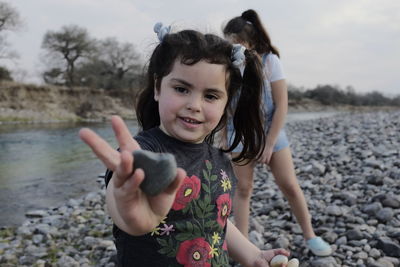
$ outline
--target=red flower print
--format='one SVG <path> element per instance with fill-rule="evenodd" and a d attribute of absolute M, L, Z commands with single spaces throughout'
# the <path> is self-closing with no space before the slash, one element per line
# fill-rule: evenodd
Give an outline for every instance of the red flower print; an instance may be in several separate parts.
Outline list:
<path fill-rule="evenodd" d="M 211 267 L 211 264 L 206 261 L 211 258 L 210 252 L 211 250 L 209 243 L 205 239 L 201 237 L 202 238 L 191 239 L 193 240 L 187 240 L 181 243 L 178 249 L 176 258 L 178 262 L 186 267 Z"/>
<path fill-rule="evenodd" d="M 218 210 L 218 216 L 217 221 L 221 226 L 223 229 L 225 225 L 228 217 L 231 211 L 231 199 L 229 194 L 223 194 L 219 196 L 216 201 Z"/>
<path fill-rule="evenodd" d="M 181 186 L 177 192 L 175 198 L 174 204 L 172 205 L 172 209 L 175 210 L 180 210 L 186 207 L 187 204 L 193 199 L 198 198 L 201 187 L 201 182 L 199 178 L 194 175 L 190 177 L 186 176 Z"/>
<path fill-rule="evenodd" d="M 226 240 L 224 240 L 222 247 L 223 250 L 227 251 L 228 249 Z"/>

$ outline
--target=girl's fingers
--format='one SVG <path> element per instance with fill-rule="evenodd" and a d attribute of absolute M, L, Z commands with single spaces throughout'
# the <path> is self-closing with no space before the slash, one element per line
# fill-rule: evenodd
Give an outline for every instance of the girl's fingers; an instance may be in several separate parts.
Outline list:
<path fill-rule="evenodd" d="M 136 169 L 132 175 L 128 177 L 123 185 L 124 190 L 128 192 L 131 192 L 133 197 L 133 194 L 141 192 L 139 187 L 140 185 L 143 181 L 145 177 L 144 171 L 143 170 L 139 168 L 140 169 Z"/>
<path fill-rule="evenodd" d="M 282 255 L 289 256 L 290 254 L 290 252 L 284 249 L 274 249 L 273 252 L 274 252 L 274 256 L 278 255 Z"/>
<path fill-rule="evenodd" d="M 139 144 L 134 140 L 128 128 L 120 116 L 112 116 L 111 121 L 114 132 L 120 148 L 121 150 L 125 150 L 132 151 L 140 148 Z"/>
<path fill-rule="evenodd" d="M 84 141 L 92 150 L 101 161 L 105 164 L 107 168 L 114 171 L 120 163 L 120 157 L 119 152 L 114 149 L 103 139 L 90 129 L 84 128 L 79 131 L 79 135 L 82 141 Z"/>
<path fill-rule="evenodd" d="M 120 159 L 121 157 L 120 163 L 115 172 L 116 172 L 116 181 L 114 185 L 118 187 L 122 186 L 128 177 L 132 175 L 133 169 L 133 157 L 131 153 L 127 151 L 122 151 L 120 154 Z"/>

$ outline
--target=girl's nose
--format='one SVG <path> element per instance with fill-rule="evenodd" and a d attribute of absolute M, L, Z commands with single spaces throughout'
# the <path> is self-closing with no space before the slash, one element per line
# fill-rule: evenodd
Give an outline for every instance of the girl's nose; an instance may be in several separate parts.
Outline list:
<path fill-rule="evenodd" d="M 191 110 L 193 112 L 199 112 L 201 109 L 201 101 L 202 103 L 201 97 L 195 96 L 191 96 L 188 100 L 187 105 L 187 109 Z"/>

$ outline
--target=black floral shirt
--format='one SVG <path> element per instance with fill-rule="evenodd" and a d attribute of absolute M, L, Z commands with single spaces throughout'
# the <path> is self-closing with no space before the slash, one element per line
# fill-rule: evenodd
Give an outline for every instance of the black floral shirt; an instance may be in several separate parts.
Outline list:
<path fill-rule="evenodd" d="M 158 152 L 168 152 L 174 154 L 178 166 L 186 170 L 187 175 L 177 192 L 175 200 L 169 213 L 152 232 L 142 236 L 132 236 L 124 232 L 114 225 L 113 233 L 115 238 L 119 266 L 183 266 L 187 267 L 196 266 L 229 266 L 228 259 L 227 246 L 225 240 L 227 219 L 231 212 L 234 185 L 236 181 L 229 158 L 220 150 L 206 143 L 194 144 L 182 142 L 167 135 L 157 127 L 147 131 L 142 132 L 135 138 L 143 149 Z M 110 179 L 113 173 L 107 171 L 106 184 Z"/>

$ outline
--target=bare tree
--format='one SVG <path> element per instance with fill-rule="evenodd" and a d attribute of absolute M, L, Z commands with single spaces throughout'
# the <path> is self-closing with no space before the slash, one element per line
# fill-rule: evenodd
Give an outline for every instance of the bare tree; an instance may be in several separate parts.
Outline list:
<path fill-rule="evenodd" d="M 76 25 L 68 25 L 70 26 L 65 26 L 59 31 L 48 31 L 45 35 L 42 42 L 42 48 L 47 50 L 49 56 L 51 56 L 55 61 L 61 59 L 64 63 L 64 77 L 66 85 L 76 85 L 75 76 L 75 67 L 78 62 L 84 58 L 88 58 L 95 48 L 94 45 L 94 41 L 90 37 L 87 30 Z"/>
<path fill-rule="evenodd" d="M 16 31 L 22 27 L 23 23 L 18 11 L 7 2 L 0 1 L 0 59 L 13 59 L 18 58 L 18 53 L 12 49 L 10 44 L 7 40 L 7 31 Z"/>
<path fill-rule="evenodd" d="M 11 6 L 6 2 L 1 1 L 0 4 L 0 32 L 5 31 L 7 30 L 12 31 L 16 30 L 22 26 L 22 21 L 18 12 L 15 8 Z"/>
<path fill-rule="evenodd" d="M 96 51 L 88 61 L 80 65 L 79 70 L 77 71 L 83 85 L 100 88 L 110 89 L 131 88 L 139 83 L 139 70 L 141 70 L 141 64 L 139 55 L 136 51 L 134 45 L 130 43 L 121 43 L 114 38 L 107 38 L 96 42 L 97 46 Z"/>
<path fill-rule="evenodd" d="M 139 61 L 139 56 L 134 47 L 132 43 L 120 43 L 114 38 L 108 38 L 100 43 L 99 51 L 101 51 L 100 58 L 103 61 L 107 63 L 109 69 L 108 70 L 111 75 L 119 81 L 123 79 L 125 74 L 129 71 L 137 69 L 140 66 Z"/>

